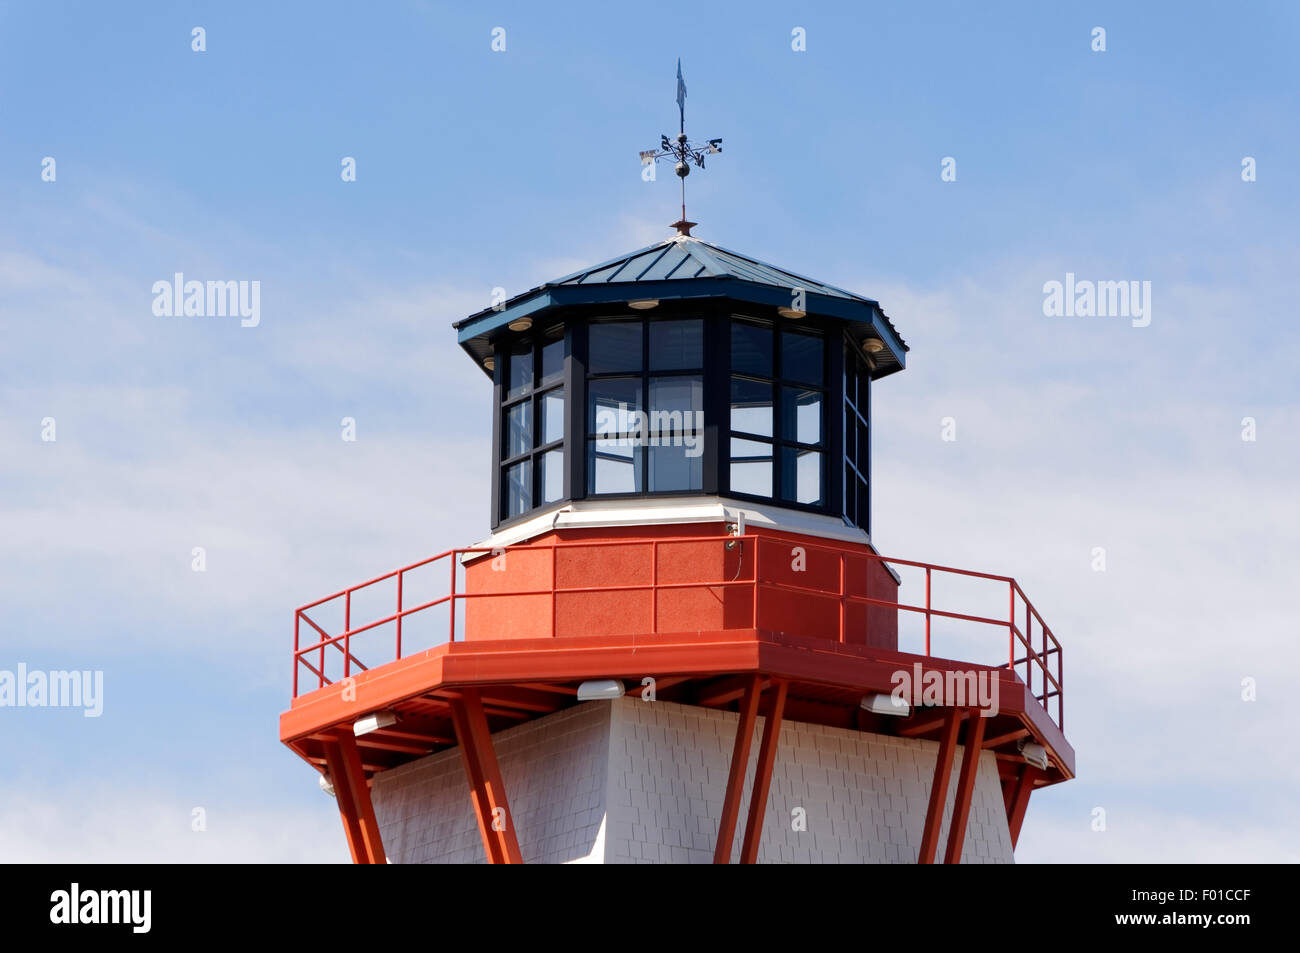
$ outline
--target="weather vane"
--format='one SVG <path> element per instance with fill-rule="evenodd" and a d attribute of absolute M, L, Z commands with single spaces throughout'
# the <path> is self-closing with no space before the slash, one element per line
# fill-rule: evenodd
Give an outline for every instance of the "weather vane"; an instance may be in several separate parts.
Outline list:
<path fill-rule="evenodd" d="M 679 235 L 690 236 L 690 229 L 698 223 L 687 221 L 685 202 L 685 181 L 690 171 L 690 162 L 694 162 L 702 170 L 705 165 L 705 154 L 720 154 L 722 139 L 712 139 L 702 146 L 689 142 L 684 127 L 684 106 L 686 95 L 686 87 L 682 76 L 680 58 L 677 64 L 677 101 L 680 119 L 679 134 L 671 141 L 667 135 L 661 135 L 660 149 L 640 152 L 642 165 L 650 165 L 660 159 L 671 158 L 675 160 L 674 170 L 681 183 L 682 212 L 680 221 L 673 223 Z"/>

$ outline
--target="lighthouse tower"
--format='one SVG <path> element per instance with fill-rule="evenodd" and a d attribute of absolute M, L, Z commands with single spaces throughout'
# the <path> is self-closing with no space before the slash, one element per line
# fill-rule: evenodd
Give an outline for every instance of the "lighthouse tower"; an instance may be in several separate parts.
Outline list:
<path fill-rule="evenodd" d="M 675 236 L 532 289 L 456 324 L 460 346 L 492 382 L 492 454 L 482 481 L 491 501 L 491 531 L 475 545 L 450 549 L 304 606 L 295 615 L 292 706 L 281 716 L 281 740 L 320 773 L 321 786 L 334 797 L 356 862 L 1011 862 L 1032 791 L 1073 777 L 1075 756 L 1063 733 L 1062 652 L 1056 639 L 1014 578 L 882 555 L 873 541 L 871 471 L 876 384 L 905 368 L 907 345 L 878 302 L 692 237 L 684 213 Z"/>

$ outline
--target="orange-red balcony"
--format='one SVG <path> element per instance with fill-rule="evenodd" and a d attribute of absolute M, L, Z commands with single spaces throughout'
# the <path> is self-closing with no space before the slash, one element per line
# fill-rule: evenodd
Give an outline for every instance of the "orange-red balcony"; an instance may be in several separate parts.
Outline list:
<path fill-rule="evenodd" d="M 1074 776 L 1074 752 L 1064 737 L 1062 648 L 1018 584 L 1011 577 L 880 556 L 869 545 L 752 527 L 738 535 L 718 535 L 716 524 L 689 530 L 590 530 L 580 537 L 561 529 L 515 547 L 453 549 L 312 602 L 295 612 L 292 707 L 281 718 L 281 740 L 321 769 L 332 734 L 370 711 L 393 712 L 398 722 L 356 738 L 365 772 L 376 772 L 455 744 L 454 703 L 467 688 L 478 691 L 492 732 L 576 704 L 579 683 L 594 678 L 623 680 L 630 695 L 653 687 L 659 698 L 717 707 L 737 706 L 749 679 L 780 681 L 788 687 L 787 718 L 916 737 L 939 737 L 947 708 L 974 709 L 974 699 L 952 697 L 978 676 L 996 684 L 996 710 L 982 727 L 983 747 L 995 749 L 1006 778 L 1018 777 L 1027 740 L 1045 747 L 1049 762 L 1034 783 L 1051 784 Z M 903 677 L 939 682 L 939 697 L 916 697 L 907 718 L 864 709 L 864 696 L 893 691 Z"/>

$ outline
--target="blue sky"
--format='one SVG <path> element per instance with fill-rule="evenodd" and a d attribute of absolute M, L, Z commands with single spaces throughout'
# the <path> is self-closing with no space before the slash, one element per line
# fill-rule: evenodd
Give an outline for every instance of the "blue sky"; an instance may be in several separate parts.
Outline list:
<path fill-rule="evenodd" d="M 724 139 L 724 154 L 690 179 L 689 210 L 702 238 L 879 299 L 911 346 L 908 369 L 876 390 L 875 538 L 883 553 L 1016 575 L 1067 648 L 1067 732 L 1079 752 L 1079 779 L 1034 797 L 1019 860 L 1300 860 L 1296 749 L 1289 706 L 1300 656 L 1292 591 L 1300 554 L 1294 269 L 1298 249 L 1296 11 L 1293 6 L 954 4 L 519 5 L 179 4 L 127 13 L 97 4 L 9 4 L 0 16 L 0 667 L 104 669 L 105 715 L 21 708 L 0 713 L 0 859 L 343 860 L 334 805 L 277 739 L 277 714 L 287 705 L 291 609 L 322 594 L 487 533 L 488 385 L 455 345 L 450 322 L 486 306 L 496 285 L 511 293 L 667 236 L 678 198 L 671 175 L 643 183 L 636 155 L 675 126 L 674 61 L 683 58 L 689 132 Z M 262 282 L 262 324 L 152 315 L 152 283 L 174 274 Z M 1069 272 L 1095 280 L 1151 281 L 1152 322 L 1043 316 L 1042 285 Z M 207 548 L 208 572 L 190 572 L 191 547 Z M 341 157 L 357 158 L 357 182 L 340 181 Z M 358 441 L 339 440 L 341 417 L 357 419 Z M 1258 701 L 1241 701 L 1242 678 L 1258 679 Z M 40 440 L 42 418 L 56 418 L 58 442 Z M 956 158 L 957 181 L 939 181 L 944 156 Z M 190 831 L 193 807 L 206 808 L 208 830 Z M 1090 50 L 1093 27 L 1107 29 L 1106 52 Z M 191 51 L 192 27 L 205 27 L 207 51 Z M 956 419 L 958 440 L 940 440 L 942 418 Z M 1258 181 L 1242 182 L 1244 156 L 1256 158 Z M 806 29 L 807 51 L 791 51 L 792 28 Z M 506 52 L 489 49 L 496 26 L 506 29 Z M 45 156 L 57 160 L 57 181 L 40 178 Z M 1241 440 L 1243 417 L 1256 419 L 1257 440 Z M 1092 571 L 1093 548 L 1106 548 L 1106 572 Z M 1091 830 L 1094 808 L 1106 809 L 1107 830 Z"/>

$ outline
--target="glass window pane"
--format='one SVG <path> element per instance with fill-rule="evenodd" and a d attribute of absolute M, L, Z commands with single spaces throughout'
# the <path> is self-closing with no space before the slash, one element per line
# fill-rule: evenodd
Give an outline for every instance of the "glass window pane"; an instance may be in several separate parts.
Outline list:
<path fill-rule="evenodd" d="M 696 451 L 701 445 L 697 443 L 695 447 L 683 445 L 662 445 L 649 447 L 649 491 L 697 490 L 702 488 L 702 456 Z"/>
<path fill-rule="evenodd" d="M 856 481 L 857 499 L 856 503 L 857 509 L 857 517 L 856 522 L 858 526 L 869 531 L 868 518 L 869 514 L 868 493 L 868 488 L 866 483 L 860 479 Z"/>
<path fill-rule="evenodd" d="M 563 498 L 564 465 L 564 457 L 563 450 L 557 449 L 542 454 L 540 458 L 541 496 L 541 503 L 546 504 L 558 501 Z"/>
<path fill-rule="evenodd" d="M 772 456 L 773 448 L 771 444 L 747 440 L 731 439 L 730 488 L 732 492 L 768 497 L 772 496 Z"/>
<path fill-rule="evenodd" d="M 615 438 L 590 440 L 588 448 L 588 480 L 592 494 L 625 493 L 641 492 L 642 487 L 641 448 L 629 445 L 627 441 Z"/>
<path fill-rule="evenodd" d="M 854 417 L 857 431 L 857 451 L 856 460 L 859 471 L 864 477 L 869 475 L 868 468 L 868 456 L 869 450 L 868 429 L 862 418 Z"/>
<path fill-rule="evenodd" d="M 643 365 L 642 358 L 642 321 L 625 322 L 603 322 L 589 326 L 589 373 L 593 374 L 641 370 Z"/>
<path fill-rule="evenodd" d="M 749 374 L 762 377 L 772 377 L 772 365 L 773 333 L 771 327 L 764 327 L 733 319 L 731 326 L 731 363 L 733 372 Z"/>
<path fill-rule="evenodd" d="M 731 410 L 730 417 L 732 430 L 762 436 L 772 437 L 773 431 L 772 384 L 733 377 L 731 381 Z"/>
<path fill-rule="evenodd" d="M 855 412 L 847 405 L 844 412 L 845 421 L 844 432 L 844 452 L 846 459 L 855 464 L 857 460 L 856 447 L 856 436 L 857 432 Z"/>
<path fill-rule="evenodd" d="M 844 471 L 844 491 L 843 496 L 844 504 L 843 508 L 845 517 L 851 523 L 856 524 L 856 494 L 854 489 L 856 480 L 853 471 L 846 465 Z"/>
<path fill-rule="evenodd" d="M 813 505 L 822 503 L 822 466 L 823 454 L 819 452 L 788 447 L 783 447 L 781 451 L 782 459 L 782 496 L 785 500 L 805 504 Z"/>
<path fill-rule="evenodd" d="M 526 459 L 505 469 L 506 495 L 506 518 L 520 515 L 532 508 L 531 459 Z"/>
<path fill-rule="evenodd" d="M 688 442 L 698 445 L 697 437 L 703 431 L 703 378 L 699 376 L 650 378 L 647 418 L 647 436 L 652 443 L 681 446 Z"/>
<path fill-rule="evenodd" d="M 563 388 L 545 394 L 541 399 L 541 437 L 540 444 L 543 445 L 564 439 L 564 408 L 565 402 Z"/>
<path fill-rule="evenodd" d="M 857 398 L 856 354 L 847 347 L 844 350 L 844 395 L 847 402 L 856 406 Z"/>
<path fill-rule="evenodd" d="M 505 455 L 507 459 L 532 449 L 532 427 L 531 400 L 526 400 L 508 409 L 506 416 L 506 436 Z"/>
<path fill-rule="evenodd" d="M 590 381 L 588 388 L 588 433 L 592 435 L 641 434 L 641 380 L 637 378 L 617 378 Z"/>
<path fill-rule="evenodd" d="M 650 370 L 671 370 L 699 368 L 703 366 L 703 321 L 699 319 L 652 321 L 649 326 Z"/>
<path fill-rule="evenodd" d="M 821 422 L 822 396 L 820 392 L 788 387 L 782 387 L 782 438 L 808 444 L 819 444 L 821 440 Z"/>
<path fill-rule="evenodd" d="M 531 346 L 515 347 L 508 355 L 507 399 L 512 399 L 525 393 L 532 387 L 533 371 L 532 363 L 533 359 Z"/>
<path fill-rule="evenodd" d="M 804 333 L 784 329 L 781 334 L 782 348 L 782 359 L 781 374 L 783 378 L 822 387 L 824 381 L 822 337 L 818 334 Z"/>
<path fill-rule="evenodd" d="M 540 386 L 558 382 L 563 379 L 564 340 L 560 339 L 544 345 L 542 349 L 542 362 Z"/>

